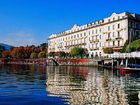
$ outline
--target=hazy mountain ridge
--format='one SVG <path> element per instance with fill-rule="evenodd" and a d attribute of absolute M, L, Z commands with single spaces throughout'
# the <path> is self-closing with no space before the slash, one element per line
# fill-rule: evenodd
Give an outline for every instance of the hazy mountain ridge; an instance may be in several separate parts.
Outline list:
<path fill-rule="evenodd" d="M 11 50 L 14 46 L 2 43 L 0 43 L 0 46 L 4 47 L 5 50 Z"/>

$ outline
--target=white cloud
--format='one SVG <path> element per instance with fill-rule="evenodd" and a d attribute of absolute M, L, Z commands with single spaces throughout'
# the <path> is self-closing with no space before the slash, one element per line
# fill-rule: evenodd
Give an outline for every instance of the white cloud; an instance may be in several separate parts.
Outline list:
<path fill-rule="evenodd" d="M 3 36 L 2 40 L 3 38 L 2 43 L 4 43 L 9 44 L 15 46 L 23 46 L 36 44 L 36 42 L 33 34 L 27 32 L 19 31 L 18 32 L 10 33 L 6 34 L 8 35 Z"/>

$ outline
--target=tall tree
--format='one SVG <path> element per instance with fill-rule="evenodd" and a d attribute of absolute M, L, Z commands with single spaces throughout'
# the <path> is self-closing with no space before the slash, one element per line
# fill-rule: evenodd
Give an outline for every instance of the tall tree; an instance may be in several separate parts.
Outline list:
<path fill-rule="evenodd" d="M 10 51 L 6 51 L 6 50 L 2 52 L 2 57 L 5 58 L 11 58 L 11 56 Z"/>
<path fill-rule="evenodd" d="M 24 59 L 29 58 L 31 53 L 30 48 L 31 47 L 26 46 L 28 47 L 24 47 L 20 46 L 22 47 L 15 47 L 13 50 L 12 48 L 11 55 L 13 58 L 21 59 Z"/>
<path fill-rule="evenodd" d="M 46 57 L 46 53 L 43 51 L 42 51 L 38 54 L 38 58 L 45 58 Z"/>

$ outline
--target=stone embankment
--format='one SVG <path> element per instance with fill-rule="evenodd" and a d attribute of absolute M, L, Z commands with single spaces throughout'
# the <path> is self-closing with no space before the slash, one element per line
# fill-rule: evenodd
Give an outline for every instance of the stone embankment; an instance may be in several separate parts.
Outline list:
<path fill-rule="evenodd" d="M 45 58 L 41 59 L 0 59 L 0 63 L 3 64 L 45 64 L 47 61 L 47 59 L 43 59 Z"/>
<path fill-rule="evenodd" d="M 60 65 L 80 65 L 91 66 L 92 65 L 97 66 L 99 61 L 94 59 L 82 58 L 70 58 L 72 59 L 69 58 L 67 59 L 55 59 L 56 62 Z"/>
<path fill-rule="evenodd" d="M 112 59 L 95 58 L 91 59 L 87 58 L 65 58 L 61 59 L 59 58 L 55 59 L 51 58 L 52 59 L 43 58 L 41 59 L 0 59 L 0 63 L 3 64 L 40 64 L 52 66 L 54 65 L 59 66 L 57 65 L 64 66 L 95 66 L 108 67 L 112 67 L 113 65 L 114 63 L 115 65 L 114 60 L 112 63 Z"/>

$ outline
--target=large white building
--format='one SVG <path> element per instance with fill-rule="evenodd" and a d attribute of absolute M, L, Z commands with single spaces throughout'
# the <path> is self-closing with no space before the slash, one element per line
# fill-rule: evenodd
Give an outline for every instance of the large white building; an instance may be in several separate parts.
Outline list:
<path fill-rule="evenodd" d="M 133 36 L 140 36 L 140 15 L 134 13 L 123 12 L 123 13 L 116 14 L 118 13 L 112 13 L 112 15 L 108 17 L 98 21 L 92 22 L 92 23 L 81 26 L 75 25 L 70 29 L 63 32 L 57 34 L 53 34 L 49 37 L 48 42 L 48 52 L 58 52 L 60 51 L 69 52 L 71 48 L 75 47 L 79 47 L 86 48 L 88 51 L 89 55 L 98 56 L 104 56 L 103 48 L 110 47 L 112 47 L 114 51 L 118 51 L 123 47 L 126 40 L 132 37 Z"/>

